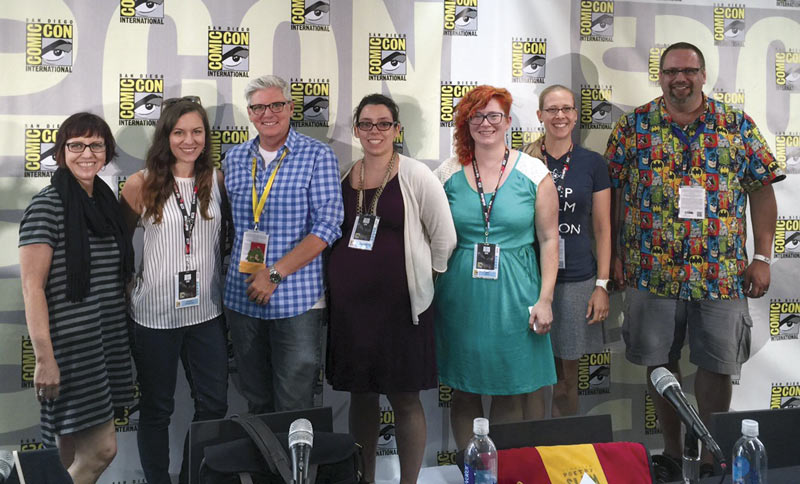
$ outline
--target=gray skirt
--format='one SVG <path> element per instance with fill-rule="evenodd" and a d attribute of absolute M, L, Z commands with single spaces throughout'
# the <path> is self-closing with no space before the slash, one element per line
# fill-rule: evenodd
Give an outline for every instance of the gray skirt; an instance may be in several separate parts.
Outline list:
<path fill-rule="evenodd" d="M 556 283 L 554 291 L 552 310 L 554 318 L 550 334 L 555 358 L 567 360 L 577 360 L 586 353 L 595 353 L 603 351 L 605 343 L 604 322 L 600 322 L 589 325 L 586 316 L 587 306 L 595 287 L 595 278 L 591 278 L 584 281 Z"/>

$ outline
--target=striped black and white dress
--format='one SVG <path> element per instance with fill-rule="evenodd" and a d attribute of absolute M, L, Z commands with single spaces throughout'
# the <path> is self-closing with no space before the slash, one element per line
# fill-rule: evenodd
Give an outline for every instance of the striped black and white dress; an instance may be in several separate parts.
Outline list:
<path fill-rule="evenodd" d="M 89 294 L 80 302 L 69 302 L 66 296 L 65 218 L 63 205 L 55 189 L 48 185 L 35 196 L 23 215 L 19 232 L 19 247 L 34 244 L 46 244 L 53 248 L 53 255 L 45 290 L 48 307 L 50 331 L 54 355 L 60 371 L 60 384 L 59 397 L 52 401 L 43 402 L 41 408 L 41 425 L 44 443 L 49 446 L 55 446 L 55 436 L 69 434 L 106 422 L 114 417 L 114 410 L 133 405 L 132 365 L 127 327 L 124 286 L 120 272 L 120 252 L 113 236 L 99 237 L 89 234 L 90 250 L 90 271 Z"/>

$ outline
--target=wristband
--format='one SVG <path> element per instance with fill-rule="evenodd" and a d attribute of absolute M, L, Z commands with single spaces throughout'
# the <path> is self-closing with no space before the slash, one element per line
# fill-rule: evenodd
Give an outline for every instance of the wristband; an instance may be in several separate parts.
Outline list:
<path fill-rule="evenodd" d="M 757 254 L 753 254 L 752 258 L 753 260 L 757 260 L 765 263 L 769 265 L 771 263 L 771 259 L 769 257 L 759 254 L 755 253 Z"/>
<path fill-rule="evenodd" d="M 608 287 L 609 279 L 597 279 L 595 285 L 596 287 L 600 287 L 607 291 L 608 291 Z"/>

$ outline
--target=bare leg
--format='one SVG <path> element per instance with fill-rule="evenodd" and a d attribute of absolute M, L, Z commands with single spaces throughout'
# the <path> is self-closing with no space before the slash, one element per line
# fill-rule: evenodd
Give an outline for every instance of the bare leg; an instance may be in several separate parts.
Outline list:
<path fill-rule="evenodd" d="M 453 395 L 450 414 L 451 420 L 451 426 L 456 443 L 458 449 L 465 449 L 473 434 L 473 420 L 479 417 L 483 417 L 483 408 L 480 394 L 468 393 L 453 389 Z"/>
<path fill-rule="evenodd" d="M 578 360 L 566 360 L 555 357 L 555 364 L 558 381 L 553 387 L 552 416 L 555 417 L 576 415 L 578 412 L 578 401 L 577 384 Z"/>
<path fill-rule="evenodd" d="M 545 418 L 545 397 L 546 387 L 542 387 L 535 391 L 524 395 L 523 398 L 523 415 L 522 419 L 526 421 L 531 420 L 540 420 Z"/>
<path fill-rule="evenodd" d="M 519 422 L 523 420 L 523 404 L 526 394 L 521 394 L 517 395 L 496 395 L 492 396 L 490 412 L 490 423 L 500 423 Z"/>
<path fill-rule="evenodd" d="M 658 394 L 651 382 L 650 376 L 652 372 L 656 367 L 647 367 L 647 380 L 648 390 L 652 398 L 664 440 L 664 454 L 674 458 L 680 459 L 682 455 L 681 426 L 681 421 L 677 414 L 670 404 Z M 664 366 L 674 374 L 680 384 L 681 379 L 680 370 L 677 362 L 671 362 Z"/>
<path fill-rule="evenodd" d="M 710 422 L 710 414 L 716 412 L 725 412 L 729 411 L 732 394 L 732 383 L 729 375 L 718 374 L 699 367 L 695 379 L 695 394 L 697 401 L 699 414 L 703 422 L 708 426 Z M 705 448 L 702 457 L 704 462 L 712 463 L 713 459 L 709 452 Z"/>
<path fill-rule="evenodd" d="M 74 448 L 74 455 L 72 461 L 67 469 L 75 484 L 94 484 L 116 455 L 117 448 L 116 443 L 116 436 L 112 419 L 102 424 L 74 433 L 62 436 L 58 440 L 59 447 Z"/>
<path fill-rule="evenodd" d="M 349 412 L 349 429 L 355 440 L 363 449 L 362 453 L 364 465 L 364 481 L 370 483 L 375 482 L 376 449 L 380 429 L 379 422 L 380 415 L 379 400 L 379 395 L 375 393 L 351 393 Z"/>
<path fill-rule="evenodd" d="M 415 484 L 418 478 L 424 454 L 427 435 L 424 411 L 417 392 L 389 393 L 388 398 L 395 414 L 396 424 L 395 431 L 401 474 L 400 484 Z"/>

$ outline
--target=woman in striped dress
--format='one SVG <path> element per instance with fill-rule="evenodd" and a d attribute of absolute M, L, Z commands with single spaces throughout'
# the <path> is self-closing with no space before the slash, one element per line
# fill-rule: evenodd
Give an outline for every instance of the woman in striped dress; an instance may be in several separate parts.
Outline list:
<path fill-rule="evenodd" d="M 110 188 L 96 175 L 115 155 L 115 142 L 108 126 L 98 115 L 79 113 L 69 117 L 59 128 L 55 145 L 58 168 L 47 186 L 35 196 L 23 215 L 19 232 L 20 268 L 27 325 L 36 357 L 34 384 L 41 407 L 41 426 L 45 445 L 58 445 L 62 462 L 77 484 L 94 483 L 116 455 L 116 439 L 113 419 L 133 404 L 132 371 L 125 311 L 124 282 L 133 272 L 133 253 L 118 202 Z"/>
<path fill-rule="evenodd" d="M 141 462 L 148 484 L 169 484 L 169 424 L 172 415 L 179 360 L 183 364 L 195 404 L 194 421 L 221 418 L 227 413 L 227 350 L 221 300 L 222 266 L 220 239 L 221 232 L 223 183 L 221 173 L 215 171 L 210 156 L 209 124 L 206 113 L 196 97 L 165 99 L 146 162 L 146 169 L 136 173 L 127 180 L 122 193 L 123 207 L 130 228 L 139 223 L 145 233 L 142 261 L 131 298 L 130 314 L 133 320 L 134 352 L 141 392 L 139 427 L 137 437 Z M 185 446 L 179 482 L 185 482 L 188 445 Z"/>

